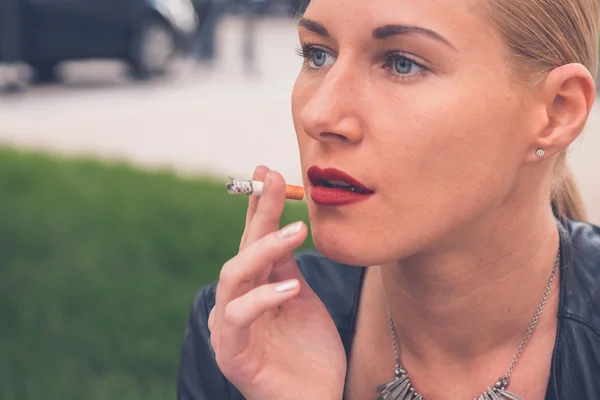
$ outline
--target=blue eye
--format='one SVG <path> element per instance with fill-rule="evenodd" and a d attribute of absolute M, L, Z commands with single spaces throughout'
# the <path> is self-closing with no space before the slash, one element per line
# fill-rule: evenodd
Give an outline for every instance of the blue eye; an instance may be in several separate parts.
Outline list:
<path fill-rule="evenodd" d="M 306 57 L 309 67 L 313 69 L 318 69 L 333 65 L 336 59 L 332 54 L 325 50 L 313 47 L 306 51 Z"/>
<path fill-rule="evenodd" d="M 333 65 L 337 58 L 332 53 L 321 47 L 313 44 L 303 43 L 301 45 L 297 50 L 297 54 L 304 59 L 303 67 L 306 72 L 314 72 L 328 66 Z"/>
<path fill-rule="evenodd" d="M 311 57 L 311 63 L 312 63 L 314 67 L 322 67 L 325 65 L 326 61 L 327 54 L 325 51 L 316 49 L 318 50 L 313 51 Z"/>
<path fill-rule="evenodd" d="M 394 71 L 399 74 L 404 75 L 417 72 L 421 72 L 424 68 L 420 66 L 410 59 L 402 56 L 399 56 L 394 59 L 393 65 Z M 417 71 L 413 71 L 416 67 Z"/>

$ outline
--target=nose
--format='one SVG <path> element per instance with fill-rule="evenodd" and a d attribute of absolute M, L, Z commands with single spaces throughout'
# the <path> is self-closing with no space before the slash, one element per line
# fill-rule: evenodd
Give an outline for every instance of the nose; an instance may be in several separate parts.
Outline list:
<path fill-rule="evenodd" d="M 326 74 L 311 98 L 305 105 L 300 114 L 300 122 L 305 133 L 314 139 L 324 143 L 332 144 L 339 143 L 359 143 L 363 138 L 363 125 L 360 115 L 363 93 L 359 75 L 348 66 L 343 66 L 339 59 Z"/>

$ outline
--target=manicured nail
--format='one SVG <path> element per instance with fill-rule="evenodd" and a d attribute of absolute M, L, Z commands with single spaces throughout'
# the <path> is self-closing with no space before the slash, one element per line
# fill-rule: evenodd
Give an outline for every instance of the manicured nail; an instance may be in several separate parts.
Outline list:
<path fill-rule="evenodd" d="M 288 238 L 295 235 L 296 234 L 302 229 L 303 222 L 302 221 L 298 221 L 287 226 L 279 231 L 279 237 L 282 238 Z"/>
<path fill-rule="evenodd" d="M 254 171 L 253 176 L 253 180 L 256 180 L 258 177 L 258 173 L 261 167 L 262 166 L 257 166 Z"/>
<path fill-rule="evenodd" d="M 299 281 L 297 280 L 292 280 L 280 284 L 276 286 L 275 287 L 275 291 L 280 293 L 285 292 L 287 292 L 296 289 L 299 285 Z"/>
<path fill-rule="evenodd" d="M 270 171 L 268 171 L 265 177 L 264 184 L 263 193 L 267 192 L 270 188 L 271 183 L 272 179 L 272 172 Z"/>

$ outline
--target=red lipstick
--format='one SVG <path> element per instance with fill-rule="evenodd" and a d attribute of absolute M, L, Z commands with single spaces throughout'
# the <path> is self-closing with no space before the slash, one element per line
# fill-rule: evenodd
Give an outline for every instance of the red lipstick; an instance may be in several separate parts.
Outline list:
<path fill-rule="evenodd" d="M 356 179 L 344 172 L 334 168 L 330 168 L 322 169 L 316 166 L 313 166 L 308 169 L 307 174 L 309 180 L 312 186 L 310 192 L 310 196 L 315 203 L 326 206 L 335 206 L 351 204 L 368 199 L 374 192 Z"/>

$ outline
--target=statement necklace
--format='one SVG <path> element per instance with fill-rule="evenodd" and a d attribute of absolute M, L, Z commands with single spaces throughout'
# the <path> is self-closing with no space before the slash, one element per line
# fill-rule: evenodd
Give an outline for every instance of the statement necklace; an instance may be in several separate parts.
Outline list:
<path fill-rule="evenodd" d="M 525 336 L 518 349 L 516 354 L 509 367 L 506 374 L 495 383 L 492 388 L 488 388 L 485 392 L 473 400 L 523 400 L 523 398 L 509 391 L 508 391 L 511 375 L 522 353 L 537 324 L 545 306 L 560 262 L 560 249 L 559 249 L 551 274 L 540 303 L 530 323 Z M 407 372 L 400 363 L 396 331 L 391 312 L 388 307 L 388 319 L 391 334 L 396 365 L 395 372 L 395 377 L 393 381 L 378 386 L 376 390 L 381 393 L 377 400 L 426 400 L 414 388 L 411 383 Z"/>

